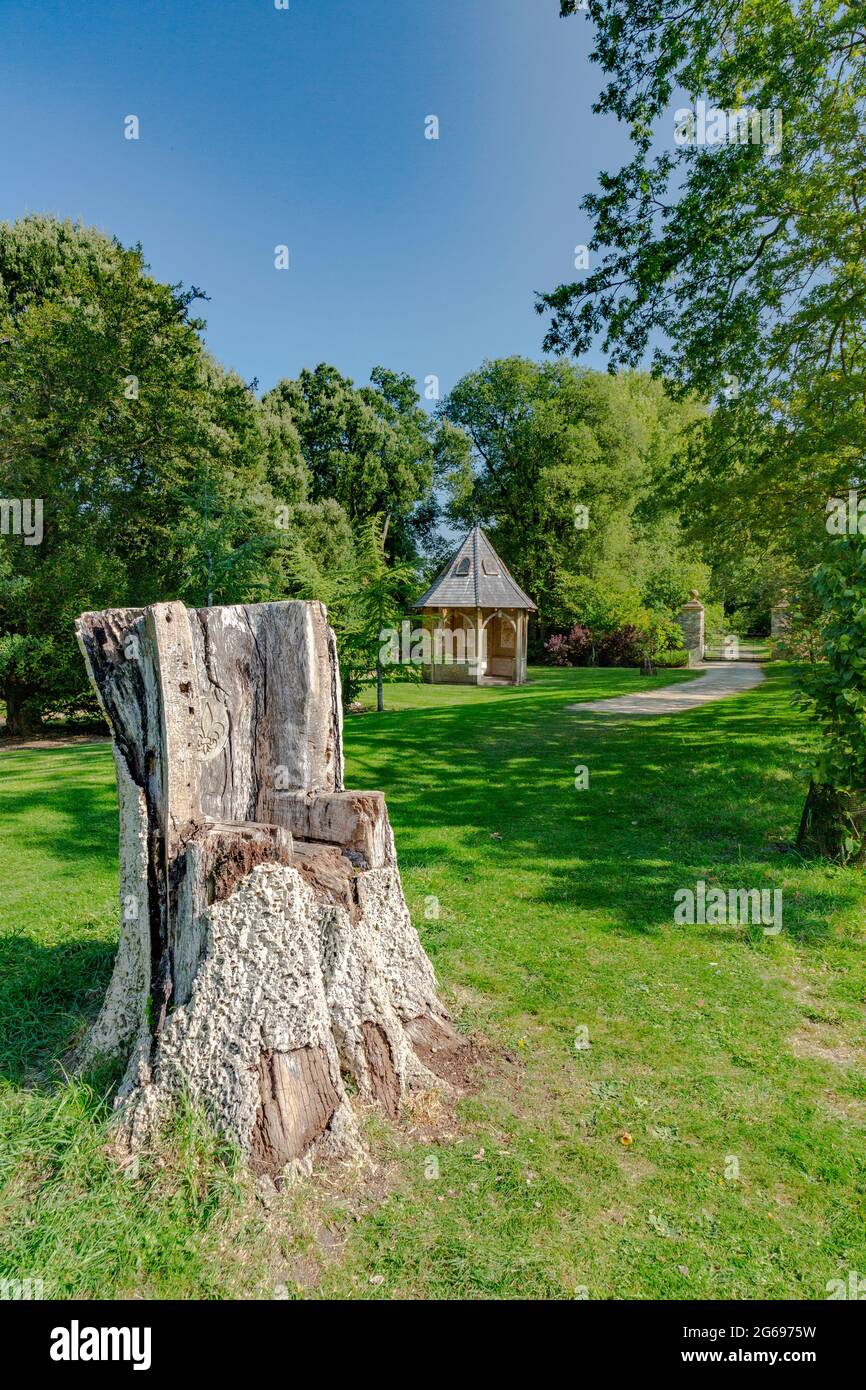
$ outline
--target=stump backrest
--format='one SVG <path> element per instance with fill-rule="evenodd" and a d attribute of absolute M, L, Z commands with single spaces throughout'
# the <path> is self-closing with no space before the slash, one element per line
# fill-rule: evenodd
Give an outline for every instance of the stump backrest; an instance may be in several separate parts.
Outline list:
<path fill-rule="evenodd" d="M 342 787 L 342 722 L 336 649 L 321 603 L 290 601 L 266 604 L 188 609 L 180 602 L 83 614 L 76 629 L 93 681 L 133 780 L 144 789 L 151 817 L 161 827 L 169 860 L 189 826 L 204 822 L 267 822 L 275 787 L 283 791 L 340 791 Z"/>

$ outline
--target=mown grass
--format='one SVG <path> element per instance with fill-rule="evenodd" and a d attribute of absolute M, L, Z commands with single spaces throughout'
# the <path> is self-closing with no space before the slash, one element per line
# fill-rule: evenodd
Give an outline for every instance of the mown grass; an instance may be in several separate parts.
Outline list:
<path fill-rule="evenodd" d="M 371 1122 L 376 1171 L 339 1183 L 329 1174 L 264 1210 L 232 1156 L 188 1112 L 136 1173 L 121 1171 L 105 1147 L 109 1077 L 90 1087 L 64 1081 L 52 1065 L 98 1002 L 110 967 L 116 863 L 113 769 L 107 746 L 3 754 L 4 963 L 0 1003 L 2 1150 L 8 1181 L 0 1202 L 0 1263 L 5 1271 L 42 1275 L 56 1294 L 173 1296 L 406 1297 L 822 1298 L 828 1281 L 866 1268 L 863 875 L 800 859 L 791 849 L 812 757 L 812 729 L 791 704 L 788 671 L 773 666 L 767 682 L 748 694 L 669 717 L 635 720 L 565 712 L 567 703 L 690 678 L 670 671 L 647 681 L 628 671 L 537 671 L 524 689 L 389 686 L 386 713 L 346 721 L 347 784 L 386 790 L 410 908 L 460 1026 L 487 1037 L 496 1059 L 477 1092 L 431 1130 Z M 726 887 L 782 888 L 785 926 L 777 938 L 745 926 L 674 926 L 673 893 L 701 878 Z M 589 789 L 574 788 L 575 765 L 589 768 Z"/>

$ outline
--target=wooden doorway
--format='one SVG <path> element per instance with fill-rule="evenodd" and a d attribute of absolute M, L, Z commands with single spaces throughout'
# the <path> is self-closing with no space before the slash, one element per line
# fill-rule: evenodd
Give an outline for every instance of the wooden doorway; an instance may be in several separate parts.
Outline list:
<path fill-rule="evenodd" d="M 517 628 L 513 620 L 506 614 L 496 613 L 486 623 L 487 643 L 486 675 L 515 682 L 517 670 Z"/>

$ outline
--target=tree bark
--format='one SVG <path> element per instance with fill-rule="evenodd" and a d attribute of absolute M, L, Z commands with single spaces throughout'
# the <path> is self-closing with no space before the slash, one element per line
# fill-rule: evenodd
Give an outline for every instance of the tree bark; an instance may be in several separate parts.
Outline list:
<path fill-rule="evenodd" d="M 796 845 L 797 849 L 804 854 L 821 856 L 839 863 L 861 866 L 866 864 L 866 790 L 838 789 L 829 785 L 811 781 L 800 823 Z"/>
<path fill-rule="evenodd" d="M 132 1147 L 147 1140 L 181 1091 L 203 1104 L 215 1123 L 241 1146 L 255 1170 L 275 1176 L 308 1168 L 322 1153 L 345 1156 L 361 1150 L 355 1105 L 373 1102 L 394 1116 L 414 1087 L 447 1087 L 448 1054 L 465 1046 L 437 998 L 433 973 L 407 911 L 382 793 L 344 791 L 340 684 L 335 642 L 321 604 L 293 602 L 188 610 L 180 602 L 82 615 L 77 634 L 93 681 L 113 731 L 120 811 L 121 934 L 115 970 L 99 1017 L 86 1041 L 82 1061 L 120 1054 L 129 1059 L 118 1096 L 121 1133 Z M 431 1028 L 440 1042 L 430 1051 Z"/>

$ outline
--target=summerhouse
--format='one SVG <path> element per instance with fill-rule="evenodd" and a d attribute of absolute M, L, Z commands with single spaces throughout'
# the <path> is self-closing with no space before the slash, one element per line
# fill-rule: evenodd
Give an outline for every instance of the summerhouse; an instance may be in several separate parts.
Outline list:
<path fill-rule="evenodd" d="M 413 607 L 422 613 L 425 630 L 423 670 L 425 680 L 435 683 L 522 684 L 526 679 L 528 621 L 536 606 L 517 584 L 479 526 L 471 530 L 429 590 L 418 599 Z"/>

